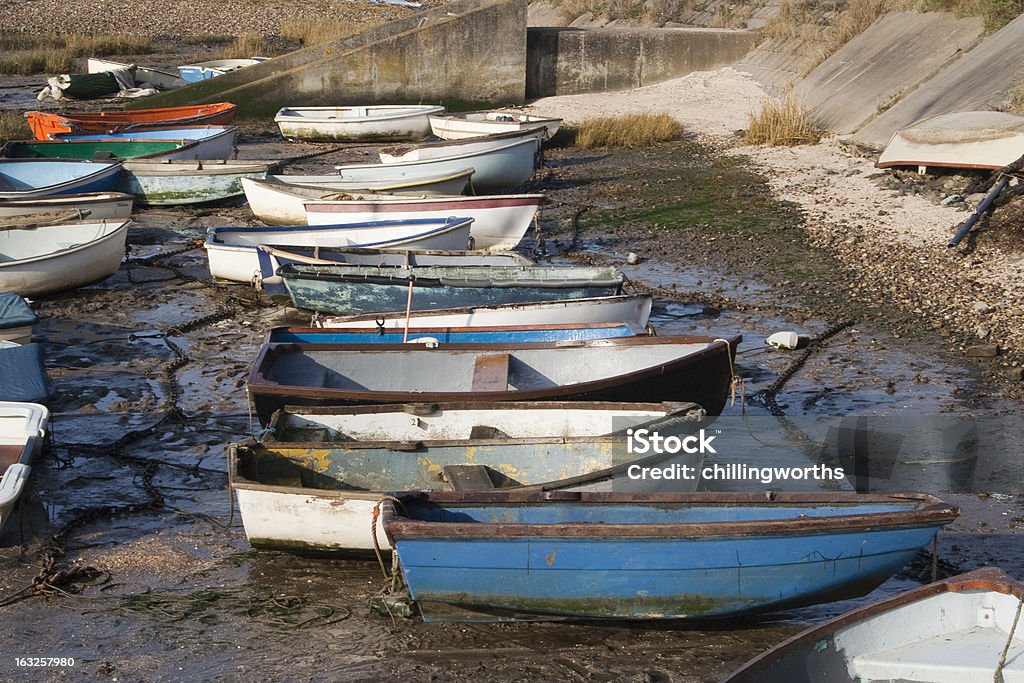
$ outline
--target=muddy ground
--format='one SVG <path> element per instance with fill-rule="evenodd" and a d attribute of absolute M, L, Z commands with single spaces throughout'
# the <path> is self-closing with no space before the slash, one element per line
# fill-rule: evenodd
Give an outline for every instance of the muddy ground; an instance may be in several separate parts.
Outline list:
<path fill-rule="evenodd" d="M 129 236 L 130 256 L 117 274 L 103 283 L 40 301 L 36 338 L 44 344 L 53 385 L 53 445 L 34 471 L 33 489 L 5 534 L 0 563 L 0 610 L 8 627 L 0 633 L 0 678 L 7 680 L 445 681 L 568 680 L 623 681 L 711 681 L 804 626 L 848 608 L 850 603 L 809 608 L 755 621 L 697 625 L 559 624 L 433 625 L 376 614 L 367 602 L 387 585 L 376 563 L 314 559 L 251 550 L 227 490 L 225 444 L 252 434 L 244 377 L 267 327 L 306 321 L 309 317 L 242 286 L 211 283 L 199 242 L 208 226 L 255 222 L 241 201 L 225 206 L 140 210 Z M 549 262 L 595 261 L 619 264 L 635 284 L 658 295 L 654 319 L 661 333 L 744 334 L 737 365 L 748 398 L 771 384 L 793 361 L 793 353 L 767 350 L 763 338 L 783 328 L 818 335 L 840 320 L 853 322 L 822 345 L 779 392 L 777 403 L 792 418 L 851 414 L 1017 416 L 1021 409 L 1015 386 L 987 380 L 984 364 L 967 365 L 924 335 L 892 334 L 909 320 L 883 301 L 870 308 L 846 302 L 843 273 L 828 258 L 802 245 L 798 214 L 774 201 L 757 174 L 688 140 L 649 150 L 549 149 L 544 169 L 520 191 L 544 191 L 550 197 L 541 221 L 543 244 L 528 241 L 520 248 Z M 949 496 L 965 510 L 960 520 L 939 535 L 939 570 L 947 574 L 993 563 L 1024 577 L 1023 513 L 1018 498 L 987 486 L 984 493 Z M 32 595 L 28 588 L 39 574 L 47 555 L 80 574 L 49 596 Z M 327 150 L 326 146 L 290 145 L 268 138 L 244 143 L 240 154 L 250 158 L 283 158 Z M 288 166 L 289 173 L 324 172 L 334 163 L 371 159 L 373 147 L 354 147 Z M 925 556 L 874 593 L 886 595 L 928 579 L 930 559 Z M 16 664 L 15 657 L 75 657 L 75 666 L 37 669 Z M 62 529 L 63 554 L 42 545 Z M 748 401 L 746 416 L 766 416 L 765 406 Z M 641 256 L 638 266 L 624 265 L 629 251 Z M 724 414 L 742 421 L 739 403 Z M 1003 481 L 1011 494 L 1019 479 Z"/>

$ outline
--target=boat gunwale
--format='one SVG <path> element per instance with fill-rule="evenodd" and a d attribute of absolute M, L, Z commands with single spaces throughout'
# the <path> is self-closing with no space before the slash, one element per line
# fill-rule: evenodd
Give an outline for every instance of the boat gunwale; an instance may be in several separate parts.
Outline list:
<path fill-rule="evenodd" d="M 927 526 L 950 523 L 959 515 L 959 508 L 929 494 L 915 493 L 882 494 L 777 492 L 747 493 L 715 492 L 681 493 L 630 493 L 555 491 L 549 492 L 516 491 L 455 492 L 417 492 L 396 495 L 399 501 L 455 507 L 484 507 L 497 504 L 520 507 L 542 505 L 546 503 L 592 505 L 649 505 L 664 509 L 684 509 L 690 507 L 777 507 L 788 504 L 794 507 L 834 506 L 855 508 L 864 504 L 903 504 L 917 502 L 917 506 L 906 510 L 762 520 L 645 524 L 564 523 L 541 524 L 441 522 L 413 520 L 399 513 L 392 499 L 385 500 L 380 514 L 384 527 L 392 546 L 403 540 L 487 540 L 516 538 L 613 539 L 633 539 L 648 538 L 672 540 L 689 538 L 814 535 Z"/>
<path fill-rule="evenodd" d="M 463 326 L 435 326 L 415 328 L 415 334 L 477 333 L 519 331 L 543 331 L 573 329 L 591 330 L 596 329 L 616 329 L 625 327 L 636 331 L 636 326 L 626 322 L 616 322 L 561 323 L 540 323 L 520 325 Z M 271 327 L 264 336 L 264 344 L 293 342 L 272 342 L 275 332 L 279 333 L 315 335 L 379 333 L 379 327 L 352 328 L 329 328 L 287 325 Z M 639 333 L 634 336 L 646 336 L 646 329 Z M 305 342 L 313 345 L 321 342 Z"/>
<path fill-rule="evenodd" d="M 26 159 L 0 159 L 0 164 L 19 163 L 74 163 L 97 164 L 93 172 L 55 184 L 48 185 L 22 190 L 6 190 L 0 191 L 0 199 L 40 199 L 62 194 L 62 188 L 72 187 L 77 184 L 87 185 L 101 180 L 105 180 L 108 176 L 120 174 L 124 169 L 124 160 L 60 159 Z"/>
<path fill-rule="evenodd" d="M 515 130 L 491 133 L 477 136 L 454 139 L 429 140 L 422 142 L 400 144 L 383 147 L 379 152 L 381 156 L 388 156 L 398 160 L 415 151 L 423 149 L 436 149 L 448 147 L 458 147 L 481 143 L 498 142 L 508 139 L 513 140 L 520 138 L 529 139 L 536 136 L 539 142 L 546 132 L 547 128 L 545 124 L 532 122 L 527 126 Z M 492 148 L 496 150 L 506 149 L 508 145 Z M 390 161 L 385 164 L 390 165 Z"/>
<path fill-rule="evenodd" d="M 649 294 L 619 294 L 606 297 L 591 297 L 534 302 L 526 302 L 472 306 L 455 307 L 443 309 L 426 309 L 410 311 L 410 319 L 439 315 L 474 314 L 481 311 L 498 310 L 514 310 L 535 305 L 540 309 L 556 308 L 560 305 L 575 304 L 601 304 L 629 304 L 633 302 L 648 306 L 653 305 L 653 296 Z M 406 318 L 406 311 L 391 311 L 323 316 L 328 320 L 345 323 L 350 322 L 373 321 L 380 319 Z M 333 329 L 331 326 L 323 329 Z"/>
<path fill-rule="evenodd" d="M 1013 596 L 1024 602 L 1024 584 L 1013 578 L 997 567 L 983 567 L 972 571 L 923 585 L 851 610 L 800 632 L 754 657 L 722 678 L 718 683 L 739 683 L 762 680 L 755 677 L 770 667 L 779 656 L 798 651 L 823 639 L 834 636 L 838 631 L 855 626 L 866 619 L 883 614 L 928 598 L 946 593 L 956 593 L 972 590 L 983 590 Z"/>

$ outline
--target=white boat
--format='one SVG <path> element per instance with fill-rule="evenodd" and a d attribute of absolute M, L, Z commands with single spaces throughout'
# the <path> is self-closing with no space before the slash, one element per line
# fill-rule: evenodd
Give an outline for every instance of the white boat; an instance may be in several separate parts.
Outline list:
<path fill-rule="evenodd" d="M 652 306 L 652 297 L 648 295 L 618 295 L 614 296 L 542 302 L 505 304 L 490 306 L 478 306 L 456 309 L 411 311 L 407 317 L 405 310 L 336 316 L 314 316 L 311 325 L 326 328 L 359 328 L 378 324 L 386 330 L 396 330 L 443 327 L 487 327 L 521 325 L 609 323 L 620 322 L 643 328 L 647 326 Z"/>
<path fill-rule="evenodd" d="M 858 682 L 983 683 L 1024 681 L 1024 634 L 1019 623 L 1024 596 L 1024 586 L 997 568 L 988 567 L 929 584 L 853 610 L 805 631 L 758 656 L 723 679 L 722 683 L 835 683 Z"/>
<path fill-rule="evenodd" d="M 433 105 L 377 105 L 373 106 L 312 107 L 286 107 L 279 110 L 274 119 L 286 139 L 297 140 L 379 140 L 416 139 L 425 137 L 431 132 L 427 116 L 444 113 L 445 107 Z"/>
<path fill-rule="evenodd" d="M 898 166 L 966 168 L 977 169 L 1000 169 L 1024 155 L 1024 117 L 1002 112 L 988 111 L 968 111 L 940 115 L 915 124 L 896 132 L 879 158 L 877 166 L 883 168 Z"/>
<path fill-rule="evenodd" d="M 383 148 L 377 153 L 383 164 L 403 163 L 464 156 L 473 156 L 504 149 L 512 141 L 529 140 L 534 141 L 534 166 L 539 166 L 539 153 L 546 128 L 542 126 L 533 126 L 520 130 L 452 140 L 444 140 L 392 146 Z"/>
<path fill-rule="evenodd" d="M 178 66 L 177 70 L 181 78 L 188 83 L 193 83 L 223 75 L 231 71 L 255 65 L 267 59 L 262 57 L 214 60 Z"/>
<path fill-rule="evenodd" d="M 0 531 L 9 519 L 13 508 L 23 491 L 31 471 L 31 461 L 42 449 L 48 425 L 49 411 L 45 406 L 34 403 L 0 401 L 0 470 L 2 474 L 0 481 Z"/>
<path fill-rule="evenodd" d="M 448 173 L 471 166 L 476 170 L 470 182 L 474 191 L 489 191 L 512 187 L 522 184 L 532 177 L 536 162 L 537 142 L 534 137 L 507 141 L 499 147 L 481 150 L 474 153 L 459 153 L 445 157 L 407 161 L 397 161 L 385 164 L 354 164 L 334 167 L 344 176 L 359 181 L 397 172 L 406 173 Z"/>
<path fill-rule="evenodd" d="M 533 223 L 544 198 L 542 194 L 527 194 L 443 197 L 382 195 L 352 193 L 350 199 L 327 200 L 307 200 L 304 204 L 307 222 L 311 225 L 359 221 L 456 216 L 473 217 L 475 221 L 471 232 L 473 249 L 507 251 L 515 248 Z"/>
<path fill-rule="evenodd" d="M 282 263 L 295 262 L 320 264 L 345 262 L 319 258 L 320 248 L 363 247 L 370 248 L 459 250 L 467 248 L 472 218 L 443 218 L 342 224 L 318 226 L 240 227 L 217 227 L 209 229 L 205 244 L 212 278 L 256 284 L 280 284 L 276 271 Z M 281 247 L 281 252 L 259 249 L 265 246 Z"/>
<path fill-rule="evenodd" d="M 161 90 L 175 89 L 187 84 L 178 74 L 133 64 L 128 64 L 95 58 L 87 58 L 87 72 L 91 74 L 126 69 L 131 70 L 136 85 L 148 83 Z"/>
<path fill-rule="evenodd" d="M 54 217 L 62 217 L 66 220 L 72 216 L 74 220 L 126 219 L 131 215 L 134 197 L 129 194 L 118 192 L 91 192 L 91 193 L 59 195 L 26 199 L 0 199 L 0 224 L 6 219 L 21 217 L 30 217 L 37 222 L 45 222 Z"/>
<path fill-rule="evenodd" d="M 0 231 L 0 291 L 14 291 L 24 296 L 37 296 L 71 289 L 105 279 L 117 271 L 124 255 L 129 220 L 106 221 L 11 229 Z"/>
<path fill-rule="evenodd" d="M 474 172 L 474 168 L 468 168 L 449 173 L 418 176 L 413 174 L 391 177 L 384 175 L 372 181 L 366 180 L 357 181 L 349 180 L 337 173 L 324 175 L 267 175 L 267 181 L 329 189 L 337 191 L 362 191 L 375 193 L 443 195 L 459 195 L 465 193 Z M 304 221 L 304 209 L 300 215 L 296 214 L 297 222 Z"/>
<path fill-rule="evenodd" d="M 537 125 L 545 126 L 544 139 L 549 139 L 556 134 L 562 122 L 561 118 L 550 118 L 525 114 L 514 110 L 491 110 L 485 111 L 454 113 L 429 116 L 429 122 L 433 135 L 446 140 L 453 140 L 518 130 Z"/>
<path fill-rule="evenodd" d="M 516 403 L 489 406 L 467 403 L 339 408 L 294 408 L 276 412 L 268 428 L 278 435 L 263 441 L 229 445 L 228 451 L 230 486 L 235 493 L 247 536 L 253 547 L 319 553 L 372 553 L 374 509 L 386 492 L 400 490 L 459 490 L 521 486 L 581 490 L 606 487 L 609 478 L 622 470 L 622 448 L 614 448 L 609 434 L 631 427 L 666 420 L 693 424 L 704 412 L 692 403 Z M 375 536 L 382 550 L 391 548 L 378 522 Z M 694 453 L 686 464 L 699 465 L 702 455 Z"/>

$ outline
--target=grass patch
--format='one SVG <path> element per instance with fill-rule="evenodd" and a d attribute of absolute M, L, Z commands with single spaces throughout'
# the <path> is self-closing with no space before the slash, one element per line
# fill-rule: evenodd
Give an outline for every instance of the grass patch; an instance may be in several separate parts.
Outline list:
<path fill-rule="evenodd" d="M 182 45 L 206 45 L 229 44 L 235 41 L 235 36 L 223 34 L 198 34 L 196 35 L 184 36 L 179 39 Z"/>
<path fill-rule="evenodd" d="M 86 35 L 71 34 L 59 37 L 59 41 L 72 56 L 83 57 L 98 57 L 116 55 L 144 54 L 152 51 L 152 43 L 149 37 L 137 35 L 121 34 Z"/>
<path fill-rule="evenodd" d="M 23 139 L 31 139 L 31 132 L 24 117 L 20 111 L 0 110 L 0 142 Z"/>
<path fill-rule="evenodd" d="M 255 57 L 264 57 L 276 55 L 277 51 L 262 35 L 247 33 L 237 36 L 232 42 L 221 49 L 213 59 L 245 59 Z"/>
<path fill-rule="evenodd" d="M 615 117 L 602 117 L 584 121 L 576 131 L 575 145 L 582 148 L 599 148 L 620 147 L 631 148 L 647 146 L 676 139 L 681 136 L 683 129 L 677 121 L 667 114 L 635 114 Z"/>
<path fill-rule="evenodd" d="M 364 24 L 359 24 L 351 21 L 339 20 L 332 21 L 320 20 L 296 19 L 283 21 L 280 28 L 282 37 L 286 39 L 296 41 L 305 46 L 328 42 L 353 35 L 376 25 L 382 24 L 384 20 L 377 20 Z"/>
<path fill-rule="evenodd" d="M 51 49 L 37 49 L 11 52 L 0 56 L 0 74 L 9 75 L 55 74 L 71 72 L 75 70 L 75 62 L 71 54 L 65 50 Z"/>
<path fill-rule="evenodd" d="M 774 146 L 791 146 L 817 143 L 824 133 L 816 126 L 808 113 L 791 94 L 780 100 L 771 100 L 765 103 L 759 113 L 751 115 L 745 137 L 746 142 L 750 144 Z"/>
<path fill-rule="evenodd" d="M 947 11 L 962 17 L 967 16 L 977 16 L 983 19 L 985 31 L 989 33 L 997 31 L 1024 12 L 1024 0 L 921 0 L 916 8 L 922 11 Z"/>

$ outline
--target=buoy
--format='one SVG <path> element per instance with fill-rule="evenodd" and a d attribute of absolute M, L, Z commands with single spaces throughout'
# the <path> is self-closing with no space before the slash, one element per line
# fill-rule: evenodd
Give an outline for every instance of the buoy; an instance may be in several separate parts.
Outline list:
<path fill-rule="evenodd" d="M 640 259 L 639 255 L 634 252 L 630 252 L 627 256 L 627 263 L 630 265 L 635 265 L 639 263 Z"/>
<path fill-rule="evenodd" d="M 766 338 L 765 343 L 777 349 L 795 349 L 805 347 L 810 341 L 810 337 L 806 335 L 800 335 L 791 331 L 776 332 Z"/>

